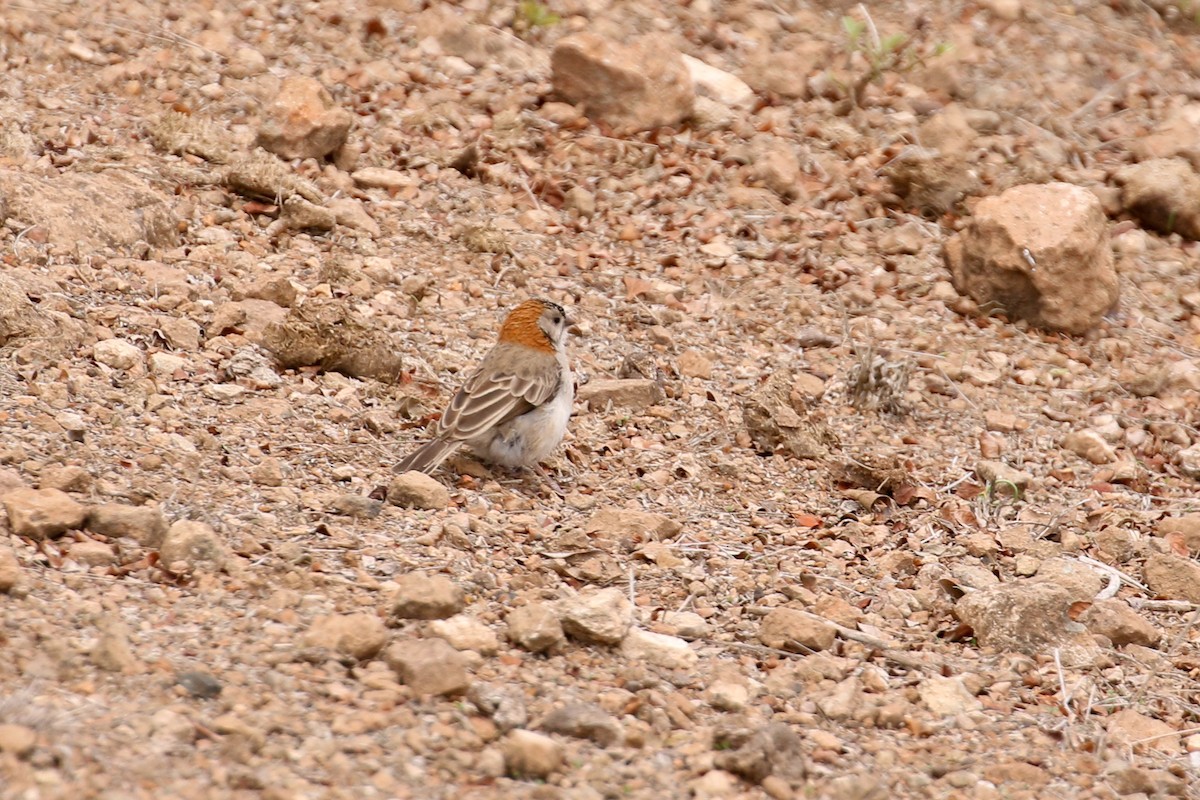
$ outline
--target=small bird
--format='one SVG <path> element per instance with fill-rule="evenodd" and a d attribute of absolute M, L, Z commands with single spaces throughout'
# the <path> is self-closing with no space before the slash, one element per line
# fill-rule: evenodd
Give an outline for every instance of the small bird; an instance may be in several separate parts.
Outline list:
<path fill-rule="evenodd" d="M 400 461 L 394 469 L 398 473 L 410 471 L 431 472 L 462 445 L 468 445 L 482 460 L 510 467 L 535 466 L 558 446 L 564 436 L 574 397 L 574 379 L 565 350 L 565 339 L 572 322 L 560 304 L 533 298 L 520 304 L 509 313 L 500 329 L 498 341 L 449 404 L 436 427 L 434 439 Z"/>

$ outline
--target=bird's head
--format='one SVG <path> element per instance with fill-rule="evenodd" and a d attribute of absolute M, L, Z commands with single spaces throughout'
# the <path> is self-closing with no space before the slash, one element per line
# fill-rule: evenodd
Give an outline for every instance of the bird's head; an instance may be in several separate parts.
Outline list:
<path fill-rule="evenodd" d="M 563 346 L 565 338 L 572 323 L 562 306 L 551 301 L 539 299 L 531 299 L 520 304 L 509 313 L 501 328 L 499 341 L 527 346 L 535 349 L 553 352 Z"/>

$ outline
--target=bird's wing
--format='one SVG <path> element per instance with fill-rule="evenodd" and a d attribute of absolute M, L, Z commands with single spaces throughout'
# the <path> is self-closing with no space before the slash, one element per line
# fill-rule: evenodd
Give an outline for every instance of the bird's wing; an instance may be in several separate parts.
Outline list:
<path fill-rule="evenodd" d="M 444 413 L 439 426 L 438 438 L 463 441 L 468 441 L 514 418 L 530 411 L 551 399 L 558 390 L 561 379 L 561 370 L 554 360 L 532 367 L 509 363 L 510 359 L 488 359 L 455 395 Z"/>

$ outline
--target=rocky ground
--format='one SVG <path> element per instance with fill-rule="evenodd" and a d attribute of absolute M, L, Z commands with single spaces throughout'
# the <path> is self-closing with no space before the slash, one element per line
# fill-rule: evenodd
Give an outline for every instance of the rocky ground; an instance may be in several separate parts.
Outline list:
<path fill-rule="evenodd" d="M 1200 53 L 1193 3 L 1012 0 L 883 4 L 552 0 L 423 7 L 413 0 L 281 3 L 9 2 L 0 7 L 0 356 L 0 493 L 8 534 L 0 550 L 0 798 L 394 798 L 494 797 L 1135 798 L 1200 796 L 1200 499 L 1200 299 L 1194 239 L 1200 238 Z M 560 487 L 458 458 L 428 480 L 391 473 L 492 340 L 505 310 L 530 295 L 563 302 L 581 322 L 572 346 L 580 392 L 566 445 L 548 466 Z"/>

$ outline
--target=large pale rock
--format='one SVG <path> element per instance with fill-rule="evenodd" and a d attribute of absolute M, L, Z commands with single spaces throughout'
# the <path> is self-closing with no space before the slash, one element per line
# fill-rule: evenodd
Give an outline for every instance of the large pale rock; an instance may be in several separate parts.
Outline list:
<path fill-rule="evenodd" d="M 720 769 L 713 769 L 706 772 L 701 776 L 688 782 L 686 796 L 702 800 L 714 800 L 736 796 L 738 779 L 733 773 Z"/>
<path fill-rule="evenodd" d="M 961 676 L 946 677 L 938 676 L 929 676 L 918 687 L 918 693 L 923 704 L 934 714 L 940 717 L 951 716 L 980 709 L 983 705 L 966 687 Z"/>
<path fill-rule="evenodd" d="M 229 62 L 225 72 L 230 77 L 236 79 L 243 79 L 259 75 L 266 71 L 268 66 L 266 58 L 261 52 L 249 47 L 239 47 L 229 58 Z"/>
<path fill-rule="evenodd" d="M 1147 585 L 1156 595 L 1173 600 L 1184 600 L 1195 603 L 1200 603 L 1200 565 L 1193 560 L 1166 553 L 1154 553 L 1147 558 L 1144 568 L 1144 579 Z"/>
<path fill-rule="evenodd" d="M 626 596 L 615 587 L 596 590 L 586 590 L 578 595 L 562 600 L 560 607 L 560 619 L 564 632 L 580 641 L 612 645 L 620 642 L 631 628 L 633 608 Z"/>
<path fill-rule="evenodd" d="M 1080 431 L 1072 431 L 1065 436 L 1062 444 L 1064 448 L 1095 464 L 1106 464 L 1115 461 L 1117 457 L 1115 449 L 1098 433 L 1091 430 L 1084 430 Z"/>
<path fill-rule="evenodd" d="M 661 383 L 651 379 L 630 378 L 626 379 L 605 379 L 591 381 L 580 387 L 577 397 L 580 403 L 595 411 L 603 410 L 609 406 L 626 410 L 639 411 L 661 402 L 665 399 L 665 393 Z"/>
<path fill-rule="evenodd" d="M 275 457 L 266 457 L 250 471 L 250 479 L 257 485 L 275 487 L 283 485 L 285 474 L 283 461 Z"/>
<path fill-rule="evenodd" d="M 282 325 L 288 316 L 288 310 L 271 301 L 248 299 L 242 301 L 223 303 L 215 308 L 211 322 L 207 328 L 208 337 L 237 333 L 256 343 L 261 342 L 267 327 Z M 238 373 L 234 372 L 234 377 L 242 377 Z"/>
<path fill-rule="evenodd" d="M 0 205 L 7 204 L 9 214 L 25 226 L 37 225 L 44 228 L 51 243 L 90 252 L 108 248 L 121 248 L 143 241 L 156 246 L 173 246 L 178 240 L 178 219 L 168 204 L 167 197 L 142 180 L 126 172 L 111 169 L 99 174 L 67 173 L 46 178 L 9 170 L 0 170 Z"/>
<path fill-rule="evenodd" d="M 600 534 L 611 537 L 627 538 L 635 542 L 656 541 L 673 538 L 681 532 L 683 526 L 678 522 L 660 514 L 612 507 L 598 509 L 585 524 L 585 532 L 592 534 Z"/>
<path fill-rule="evenodd" d="M 23 488 L 29 488 L 28 484 L 17 470 L 6 468 L 0 468 L 0 498 L 11 491 Z M 23 460 L 25 456 L 24 449 L 18 447 L 7 450 L 7 457 L 15 461 Z"/>
<path fill-rule="evenodd" d="M 166 520 L 158 506 L 129 506 L 117 503 L 107 503 L 90 508 L 86 522 L 86 527 L 93 532 L 112 538 L 128 537 L 134 539 L 142 546 L 156 548 L 161 544 L 168 528 Z"/>
<path fill-rule="evenodd" d="M 709 704 L 719 711 L 738 712 L 743 711 L 751 698 L 750 688 L 741 680 L 722 679 L 709 684 L 706 690 L 706 698 Z"/>
<path fill-rule="evenodd" d="M 1180 540 L 1192 555 L 1200 553 L 1200 514 L 1193 513 L 1164 519 L 1159 522 L 1155 530 L 1155 535 L 1162 537 L 1174 536 Z"/>
<path fill-rule="evenodd" d="M 466 614 L 459 614 L 443 620 L 432 620 L 428 628 L 433 635 L 445 640 L 458 651 L 469 650 L 485 655 L 493 655 L 499 650 L 499 641 L 495 632 L 481 620 Z"/>
<path fill-rule="evenodd" d="M 1082 333 L 1093 327 L 1118 300 L 1118 282 L 1101 203 L 1092 192 L 1069 184 L 1021 185 L 980 201 L 966 230 L 947 241 L 944 254 L 956 287 L 986 310 L 999 310 L 1039 326 L 1071 333 Z"/>
<path fill-rule="evenodd" d="M 817 707 L 824 717 L 833 721 L 843 721 L 852 719 L 857 715 L 864 702 L 864 691 L 863 682 L 858 676 L 852 676 L 842 680 L 834 687 L 832 691 L 819 696 L 816 702 Z"/>
<path fill-rule="evenodd" d="M 387 489 L 387 499 L 389 503 L 402 507 L 432 510 L 446 508 L 450 503 L 450 492 L 437 480 L 421 472 L 409 471 L 394 477 Z"/>
<path fill-rule="evenodd" d="M 188 351 L 193 351 L 199 349 L 202 332 L 200 325 L 193 320 L 183 317 L 176 317 L 160 315 L 154 318 L 155 328 L 172 348 Z"/>
<path fill-rule="evenodd" d="M 543 778 L 558 769 L 563 761 L 564 753 L 563 746 L 548 736 L 527 730 L 517 729 L 509 732 L 503 742 L 504 759 L 507 772 L 514 777 L 529 779 Z"/>
<path fill-rule="evenodd" d="M 1149 621 L 1130 608 L 1124 600 L 1114 598 L 1095 602 L 1079 616 L 1079 621 L 1086 625 L 1090 631 L 1106 636 L 1116 646 L 1135 644 L 1147 647 L 1155 647 L 1161 639 L 1161 632 Z"/>
<path fill-rule="evenodd" d="M 980 5 L 988 10 L 993 15 L 999 19 L 1007 21 L 1014 21 L 1021 18 L 1022 10 L 1022 0 L 982 0 Z"/>
<path fill-rule="evenodd" d="M 1200 480 L 1200 442 L 1184 449 L 1178 452 L 1173 460 L 1178 466 L 1182 474 L 1194 480 Z"/>
<path fill-rule="evenodd" d="M 116 551 L 112 546 L 106 543 L 90 540 L 84 540 L 70 545 L 68 549 L 68 555 L 73 561 L 91 567 L 113 565 L 117 559 Z"/>
<path fill-rule="evenodd" d="M 353 121 L 353 115 L 348 111 L 335 105 L 333 98 L 319 81 L 305 76 L 293 76 L 284 80 L 276 97 L 263 109 L 263 119 L 258 132 L 257 143 L 264 148 L 286 159 L 301 158 L 321 158 L 333 152 L 345 142 Z"/>
<path fill-rule="evenodd" d="M 566 37 L 557 44 L 551 56 L 552 83 L 555 91 L 567 101 L 581 105 L 588 118 L 607 124 L 619 132 L 628 133 L 679 124 L 692 114 L 695 95 L 694 84 L 681 55 L 663 36 L 646 36 L 626 45 L 587 32 Z"/>
<path fill-rule="evenodd" d="M 1048 583 L 1032 583 L 1028 581 L 1017 581 L 966 594 L 955 606 L 955 614 L 973 629 L 981 645 L 1000 651 L 1012 651 L 1034 656 L 1059 648 L 1065 663 L 1077 666 L 1092 663 L 1098 652 L 1098 646 L 1081 625 L 1072 621 L 1068 614 L 1074 599 L 1068 589 Z"/>
<path fill-rule="evenodd" d="M 1174 112 L 1147 135 L 1138 137 L 1130 142 L 1130 149 L 1139 162 L 1159 158 L 1183 157 L 1193 164 L 1200 162 L 1200 103 L 1189 103 Z"/>
<path fill-rule="evenodd" d="M 127 370 L 132 368 L 143 361 L 144 353 L 137 346 L 123 339 L 114 338 L 97 342 L 93 347 L 93 357 L 97 362 L 116 369 Z"/>
<path fill-rule="evenodd" d="M 1200 240 L 1200 178 L 1187 161 L 1179 158 L 1160 158 L 1125 167 L 1118 171 L 1114 177 L 1117 183 L 1122 185 L 1121 202 L 1124 209 L 1138 218 L 1147 226 L 1165 234 L 1177 233 L 1191 240 Z"/>
<path fill-rule="evenodd" d="M 463 590 L 444 575 L 431 575 L 421 572 L 410 572 L 397 579 L 398 588 L 394 597 L 391 614 L 394 619 L 415 619 L 428 620 L 449 618 L 460 612 L 464 606 L 465 600 Z"/>
<path fill-rule="evenodd" d="M 408 640 L 393 643 L 384 653 L 384 661 L 394 670 L 401 681 L 419 695 L 456 695 L 464 692 L 471 686 L 464 657 L 447 642 L 439 638 Z"/>
<path fill-rule="evenodd" d="M 667 669 L 686 670 L 694 668 L 698 661 L 698 654 L 690 648 L 687 642 L 682 639 L 664 634 L 634 628 L 629 631 L 620 644 L 621 653 L 632 662 L 653 664 Z"/>
<path fill-rule="evenodd" d="M 75 465 L 54 465 L 44 469 L 39 477 L 40 488 L 57 488 L 64 491 L 85 492 L 91 488 L 92 476 L 85 468 Z M 89 423 L 81 416 L 72 412 L 63 412 L 55 416 L 54 420 L 70 441 L 83 442 L 89 429 Z"/>
<path fill-rule="evenodd" d="M 516 609 L 507 616 L 507 636 L 514 643 L 533 652 L 547 652 L 561 647 L 565 640 L 564 631 L 556 613 L 547 605 L 534 603 Z"/>
<path fill-rule="evenodd" d="M 248 298 L 272 302 L 281 307 L 289 308 L 295 305 L 298 295 L 297 287 L 288 276 L 273 273 L 261 274 L 255 279 L 234 289 L 233 296 L 240 299 Z"/>
<path fill-rule="evenodd" d="M 37 540 L 59 537 L 67 531 L 81 528 L 87 515 L 87 508 L 59 489 L 33 489 L 23 488 L 6 493 L 2 501 L 8 515 L 9 526 L 13 533 Z"/>
<path fill-rule="evenodd" d="M 1107 719 L 1106 729 L 1114 745 L 1132 747 L 1136 753 L 1148 750 L 1156 750 L 1169 755 L 1178 755 L 1181 749 L 1180 740 L 1177 729 L 1164 721 L 1147 716 L 1131 708 L 1126 708 L 1115 713 Z"/>
<path fill-rule="evenodd" d="M 183 562 L 193 569 L 204 568 L 218 570 L 225 566 L 228 558 L 228 548 L 213 528 L 203 522 L 190 520 L 179 520 L 169 527 L 160 547 L 160 559 L 164 565 L 169 566 L 177 562 Z"/>
<path fill-rule="evenodd" d="M 836 638 L 836 630 L 832 625 L 821 622 L 796 609 L 784 608 L 775 608 L 763 618 L 758 635 L 759 640 L 766 646 L 791 652 L 810 652 L 826 650 L 833 646 Z"/>
<path fill-rule="evenodd" d="M 1047 582 L 1067 590 L 1073 602 L 1090 602 L 1099 594 L 1105 582 L 1100 573 L 1087 565 L 1073 558 L 1053 557 L 1040 561 L 1035 578 L 1039 582 Z"/>
<path fill-rule="evenodd" d="M 719 102 L 728 107 L 746 107 L 753 104 L 755 97 L 754 91 L 747 83 L 737 76 L 708 64 L 696 58 L 683 54 L 682 59 L 693 81 L 697 94 Z"/>
<path fill-rule="evenodd" d="M 382 620 L 375 614 L 363 612 L 348 614 L 336 614 L 320 617 L 315 620 L 304 636 L 305 645 L 311 647 L 323 647 L 362 661 L 372 659 L 382 650 L 388 639 L 388 633 Z"/>

